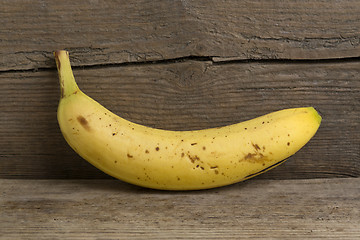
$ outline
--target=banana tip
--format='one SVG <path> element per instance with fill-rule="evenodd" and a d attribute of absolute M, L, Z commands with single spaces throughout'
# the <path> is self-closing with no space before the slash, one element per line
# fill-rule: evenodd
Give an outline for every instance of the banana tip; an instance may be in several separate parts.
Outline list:
<path fill-rule="evenodd" d="M 309 107 L 310 110 L 314 113 L 314 117 L 317 121 L 320 126 L 322 119 L 322 118 L 320 114 L 320 111 L 319 111 L 313 107 Z"/>
<path fill-rule="evenodd" d="M 68 56 L 68 52 L 65 50 L 58 50 L 54 52 L 54 56 L 57 57 L 59 57 L 63 55 L 63 54 L 67 54 Z"/>
<path fill-rule="evenodd" d="M 54 51 L 54 55 L 56 63 L 58 70 L 60 70 L 61 66 L 61 62 L 65 61 L 65 59 L 69 57 L 69 55 L 68 51 L 64 50 L 56 50 L 58 51 Z"/>

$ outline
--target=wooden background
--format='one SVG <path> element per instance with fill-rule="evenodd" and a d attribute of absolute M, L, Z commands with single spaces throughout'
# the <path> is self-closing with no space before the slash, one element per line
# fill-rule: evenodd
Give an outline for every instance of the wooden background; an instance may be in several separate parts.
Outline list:
<path fill-rule="evenodd" d="M 350 181 L 354 176 L 359 180 L 360 171 L 360 2 L 356 0 L 265 0 L 246 1 L 204 0 L 197 1 L 185 0 L 99 1 L 95 0 L 61 1 L 0 0 L 0 179 L 12 179 L 3 181 L 3 195 L 20 205 L 22 195 L 13 195 L 12 189 L 31 180 L 44 179 L 32 182 L 35 196 L 52 182 L 43 182 L 48 179 L 107 179 L 104 183 L 113 179 L 93 167 L 75 154 L 63 139 L 57 123 L 56 112 L 59 96 L 59 87 L 53 51 L 63 49 L 69 50 L 77 82 L 83 91 L 117 114 L 129 120 L 152 127 L 175 130 L 187 130 L 221 126 L 241 121 L 284 108 L 314 106 L 322 115 L 323 121 L 317 134 L 304 148 L 282 165 L 254 179 L 254 184 L 257 188 L 267 181 L 274 182 L 276 190 L 284 180 L 286 193 L 293 194 L 292 188 L 299 188 L 302 194 L 312 189 L 312 179 L 327 178 L 316 182 L 319 192 L 325 186 L 360 192 L 358 180 Z M 360 217 L 354 217 L 351 206 L 360 207 L 355 194 L 342 201 L 345 207 L 341 220 L 346 224 L 351 218 L 353 225 L 336 229 L 351 239 L 360 235 Z M 65 188 L 63 180 L 59 182 L 60 190 L 68 194 L 79 188 L 76 181 L 67 182 L 73 187 Z M 3 213 L 10 213 L 17 206 L 2 202 Z M 18 228 L 10 229 L 3 237 L 13 238 Z M 34 235 L 43 226 L 41 220 L 33 230 Z M 319 200 L 308 212 L 314 211 L 322 204 Z M 279 208 L 287 206 L 288 200 L 276 204 Z M 15 219 L 20 216 L 14 214 L 0 219 Z M 345 195 L 350 192 L 334 192 L 324 194 Z M 31 210 L 40 205 L 29 200 Z M 313 195 L 302 198 L 298 201 L 310 201 Z M 4 226 L 13 227 L 13 220 L 8 220 Z M 157 225 L 151 225 L 150 232 L 155 234 Z M 261 188 L 248 194 L 263 194 Z M 304 185 L 300 179 L 311 181 L 310 186 Z M 76 198 L 75 203 L 89 204 Z M 175 201 L 170 194 L 165 201 Z M 268 213 L 277 221 L 277 214 Z M 214 196 L 211 191 L 208 198 L 215 200 Z M 224 194 L 236 194 L 228 189 Z M 286 223 L 280 235 L 286 233 Z M 248 237 L 260 236 L 249 232 Z M 306 232 L 313 237 L 322 235 Z M 192 194 L 187 201 L 195 201 Z M 325 233 L 324 225 L 317 225 Z M 156 239 L 161 235 L 147 235 Z M 110 195 L 114 187 L 106 190 Z M 257 217 L 246 219 L 249 223 Z M 135 200 L 139 190 L 134 191 Z M 165 197 L 155 195 L 152 199 Z M 41 197 L 45 203 L 50 199 Z M 68 231 L 63 227 L 62 235 Z M 25 235 L 26 240 L 33 235 Z"/>
<path fill-rule="evenodd" d="M 19 1 L 3 1 L 0 22 L 0 105 L 1 109 L 0 128 L 0 178 L 109 178 L 76 155 L 64 141 L 57 124 L 56 111 L 59 98 L 59 88 L 55 64 L 52 51 L 59 49 L 69 49 L 76 78 L 81 89 L 117 114 L 130 120 L 149 126 L 166 129 L 181 130 L 214 127 L 238 122 L 284 108 L 313 106 L 322 114 L 323 122 L 318 132 L 308 145 L 286 163 L 258 178 L 280 179 L 338 177 L 360 177 L 360 133 L 359 129 L 360 103 L 360 6 L 359 0 L 335 1 L 163 1 Z"/>

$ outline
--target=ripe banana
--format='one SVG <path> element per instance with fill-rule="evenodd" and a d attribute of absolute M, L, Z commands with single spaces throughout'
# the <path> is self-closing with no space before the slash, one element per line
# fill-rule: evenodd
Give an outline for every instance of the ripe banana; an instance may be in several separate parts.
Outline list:
<path fill-rule="evenodd" d="M 250 120 L 236 124 L 222 127 L 192 131 L 170 131 L 151 128 L 128 121 L 114 114 L 86 95 L 78 87 L 73 76 L 68 51 L 61 50 L 54 53 L 58 71 L 61 91 L 61 97 L 58 108 L 58 122 L 63 135 L 70 146 L 81 156 L 97 168 L 114 177 L 129 183 L 150 188 L 168 190 L 192 190 L 213 188 L 231 184 L 256 176 L 282 163 L 301 148 L 313 137 L 320 125 L 321 117 L 313 107 L 287 109 L 275 112 Z"/>

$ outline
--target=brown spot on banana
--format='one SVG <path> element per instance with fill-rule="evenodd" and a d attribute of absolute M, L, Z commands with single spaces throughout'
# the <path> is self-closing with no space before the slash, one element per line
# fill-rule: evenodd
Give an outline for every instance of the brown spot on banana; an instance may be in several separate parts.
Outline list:
<path fill-rule="evenodd" d="M 257 151 L 261 149 L 258 144 L 256 144 L 252 143 L 252 145 L 255 149 Z"/>
<path fill-rule="evenodd" d="M 265 162 L 269 160 L 268 157 L 264 156 L 265 155 L 259 152 L 254 152 L 256 153 L 248 153 L 248 154 L 244 156 L 244 158 L 239 160 L 239 162 L 243 161 L 247 161 L 253 163 L 258 163 Z"/>
<path fill-rule="evenodd" d="M 192 163 L 195 163 L 195 161 L 199 161 L 200 159 L 197 155 L 191 156 L 193 155 L 188 154 L 188 157 Z"/>
<path fill-rule="evenodd" d="M 252 159 L 258 154 L 252 153 L 248 153 L 245 157 L 244 159 L 247 160 Z"/>
<path fill-rule="evenodd" d="M 55 61 L 57 66 L 58 72 L 60 72 L 61 66 L 61 61 L 59 59 L 59 55 L 61 51 L 57 51 L 55 52 L 54 53 Z M 60 89 L 61 99 L 65 97 L 64 90 L 64 81 L 62 78 L 61 79 L 59 74 L 60 84 Z"/>
<path fill-rule="evenodd" d="M 58 55 L 59 57 L 59 55 L 61 51 L 55 51 L 54 55 L 58 70 L 59 69 L 61 69 L 61 65 Z"/>
<path fill-rule="evenodd" d="M 91 129 L 88 122 L 83 116 L 79 115 L 77 118 L 78 121 L 85 130 L 90 131 Z"/>

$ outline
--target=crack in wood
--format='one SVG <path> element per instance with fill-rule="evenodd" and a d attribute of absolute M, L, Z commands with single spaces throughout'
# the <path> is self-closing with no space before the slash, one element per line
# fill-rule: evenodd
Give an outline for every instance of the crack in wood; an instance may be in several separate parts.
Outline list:
<path fill-rule="evenodd" d="M 285 64 L 313 64 L 334 63 L 355 62 L 360 61 L 360 57 L 329 58 L 325 59 L 286 59 L 282 58 L 274 59 L 239 59 L 230 57 L 210 56 L 199 56 L 191 55 L 182 57 L 156 60 L 133 61 L 118 63 L 98 63 L 86 65 L 82 65 L 72 66 L 73 69 L 91 69 L 112 67 L 129 66 L 149 65 L 166 64 L 170 64 L 182 62 L 192 61 L 205 62 L 209 62 L 214 65 L 236 64 L 253 63 L 262 63 Z M 16 69 L 0 70 L 0 74 L 4 73 L 19 72 L 38 72 L 51 70 L 56 69 L 55 62 L 53 66 L 46 67 L 22 69 Z"/>

